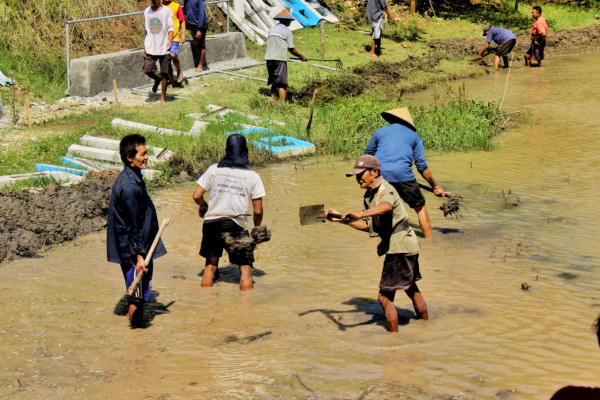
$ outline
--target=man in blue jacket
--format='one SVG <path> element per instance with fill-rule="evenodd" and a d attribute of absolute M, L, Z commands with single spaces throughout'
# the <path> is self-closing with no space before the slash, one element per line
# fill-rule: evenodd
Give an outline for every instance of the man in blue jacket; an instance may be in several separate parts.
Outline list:
<path fill-rule="evenodd" d="M 426 162 L 424 154 L 424 147 L 421 139 L 416 132 L 416 128 L 407 107 L 382 112 L 381 116 L 390 124 L 381 128 L 375 132 L 365 150 L 365 154 L 374 155 L 381 163 L 381 174 L 396 190 L 404 202 L 416 211 L 424 238 L 432 238 L 431 223 L 425 205 L 425 199 L 415 178 L 412 167 L 414 161 L 418 171 L 431 186 L 435 195 L 439 197 L 444 196 L 444 190 L 435 180 Z"/>
<path fill-rule="evenodd" d="M 107 255 L 108 261 L 120 264 L 127 288 L 131 285 L 135 277 L 141 270 L 145 272 L 135 297 L 128 298 L 128 318 L 132 327 L 141 326 L 143 322 L 143 303 L 149 301 L 153 268 L 153 262 L 145 263 L 145 258 L 159 229 L 156 211 L 146 189 L 141 171 L 148 167 L 148 154 L 144 136 L 137 134 L 132 134 L 124 137 L 120 143 L 120 155 L 125 167 L 113 185 L 109 204 L 107 224 Z M 160 239 L 153 254 L 152 260 L 162 256 L 166 254 L 166 249 Z"/>

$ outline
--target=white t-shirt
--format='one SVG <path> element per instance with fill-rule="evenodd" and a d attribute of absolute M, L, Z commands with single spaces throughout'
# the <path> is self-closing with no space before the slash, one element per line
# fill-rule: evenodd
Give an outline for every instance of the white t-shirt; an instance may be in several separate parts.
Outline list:
<path fill-rule="evenodd" d="M 265 190 L 260 176 L 255 172 L 248 168 L 236 167 L 228 167 L 218 168 L 216 164 L 212 164 L 198 180 L 197 184 L 202 187 L 205 191 L 209 191 L 208 209 L 203 219 L 208 220 L 220 218 L 231 218 L 239 225 L 247 229 L 248 225 L 246 215 L 249 211 L 249 203 L 250 199 L 254 200 L 265 196 Z"/>
<path fill-rule="evenodd" d="M 147 7 L 144 12 L 146 36 L 145 35 L 144 46 L 147 55 L 165 55 L 169 53 L 167 49 L 169 41 L 168 32 L 174 32 L 173 13 L 169 7 L 160 5 L 162 6 L 155 12 L 151 7 Z"/>

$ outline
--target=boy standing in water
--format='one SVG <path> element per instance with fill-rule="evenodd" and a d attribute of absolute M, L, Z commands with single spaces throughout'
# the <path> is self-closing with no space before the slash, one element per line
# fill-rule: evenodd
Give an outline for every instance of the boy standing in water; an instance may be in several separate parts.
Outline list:
<path fill-rule="evenodd" d="M 391 332 L 398 332 L 398 315 L 393 302 L 397 290 L 404 290 L 408 297 L 412 300 L 417 319 L 428 320 L 427 305 L 416 283 L 421 277 L 419 267 L 419 245 L 415 233 L 408 223 L 408 215 L 396 190 L 380 176 L 381 163 L 373 155 L 362 155 L 356 161 L 352 170 L 348 172 L 346 176 L 354 176 L 361 188 L 366 189 L 364 196 L 364 204 L 365 210 L 361 212 L 348 212 L 340 218 L 334 218 L 330 214 L 340 214 L 331 208 L 324 215 L 329 221 L 344 223 L 358 230 L 368 232 L 370 237 L 380 237 L 381 241 L 376 249 L 379 256 L 385 255 L 378 298 L 387 322 L 387 330 Z"/>
<path fill-rule="evenodd" d="M 248 151 L 245 137 L 238 134 L 233 134 L 228 137 L 226 147 L 226 156 L 217 164 L 211 165 L 203 175 L 197 180 L 198 185 L 193 195 L 194 201 L 198 204 L 200 217 L 204 218 L 200 255 L 206 259 L 201 286 L 208 287 L 213 285 L 213 280 L 218 278 L 218 264 L 224 248 L 229 255 L 230 262 L 238 265 L 241 273 L 240 290 L 253 289 L 252 273 L 253 253 L 233 249 L 226 243 L 225 235 L 235 238 L 249 237 L 247 217 L 249 200 L 252 201 L 254 227 L 260 226 L 263 218 L 262 198 L 266 194 L 260 176 L 249 168 Z M 206 192 L 210 192 L 208 204 L 203 197 Z"/>
<path fill-rule="evenodd" d="M 121 141 L 119 149 L 124 168 L 113 185 L 110 197 L 107 224 L 107 255 L 108 261 L 120 264 L 125 279 L 126 289 L 130 286 L 137 274 L 141 271 L 145 272 L 135 298 L 128 297 L 128 318 L 132 327 L 141 326 L 143 322 L 143 308 L 144 302 L 149 302 L 153 268 L 153 261 L 145 265 L 145 258 L 159 229 L 156 211 L 146 189 L 141 171 L 148 167 L 148 154 L 144 136 L 137 134 L 126 135 Z M 152 260 L 167 254 L 161 239 L 152 255 Z"/>
<path fill-rule="evenodd" d="M 530 30 L 531 41 L 531 45 L 526 53 L 525 58 L 526 66 L 530 66 L 532 60 L 537 60 L 539 64 L 539 67 L 545 67 L 544 54 L 544 49 L 546 45 L 546 37 L 549 29 L 546 20 L 541 15 L 543 10 L 538 6 L 534 6 L 532 9 L 532 17 L 536 20 L 533 26 Z"/>

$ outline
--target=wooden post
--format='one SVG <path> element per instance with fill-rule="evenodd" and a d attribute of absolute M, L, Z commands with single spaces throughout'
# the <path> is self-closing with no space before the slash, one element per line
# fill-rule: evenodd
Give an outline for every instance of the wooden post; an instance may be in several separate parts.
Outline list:
<path fill-rule="evenodd" d="M 325 25 L 326 21 L 325 20 L 321 20 L 320 23 L 320 35 L 321 43 L 320 41 L 321 47 L 321 57 L 324 58 L 325 58 Z"/>
<path fill-rule="evenodd" d="M 31 127 L 32 125 L 31 114 L 30 109 L 29 98 L 27 97 L 26 96 L 25 101 L 26 114 L 27 116 L 28 126 Z"/>
<path fill-rule="evenodd" d="M 11 78 L 12 78 L 13 94 L 12 104 L 13 112 L 13 121 L 12 119 L 13 124 L 16 124 L 18 120 L 18 116 L 16 112 L 16 87 L 14 79 L 14 73 L 12 73 Z"/>
<path fill-rule="evenodd" d="M 113 79 L 113 83 L 115 98 L 115 103 L 118 104 L 119 104 L 118 93 L 117 84 L 116 79 Z"/>
<path fill-rule="evenodd" d="M 418 0 L 411 0 L 410 5 L 410 13 L 413 14 L 418 13 Z"/>

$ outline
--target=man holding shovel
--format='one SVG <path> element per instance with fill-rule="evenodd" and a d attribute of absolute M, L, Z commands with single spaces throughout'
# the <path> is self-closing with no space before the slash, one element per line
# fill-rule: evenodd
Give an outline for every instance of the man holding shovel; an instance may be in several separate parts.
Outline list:
<path fill-rule="evenodd" d="M 308 59 L 295 49 L 293 41 L 293 33 L 288 27 L 294 19 L 290 13 L 284 10 L 273 17 L 280 22 L 269 30 L 266 46 L 265 57 L 268 73 L 268 82 L 271 86 L 271 91 L 274 97 L 277 94 L 280 100 L 285 101 L 288 84 L 287 61 L 287 51 L 300 58 L 304 63 Z"/>
<path fill-rule="evenodd" d="M 369 155 L 362 155 L 356 161 L 353 168 L 345 176 L 354 176 L 361 187 L 366 190 L 364 196 L 364 210 L 360 212 L 349 212 L 336 219 L 335 214 L 340 215 L 336 210 L 330 209 L 322 216 L 333 222 L 338 222 L 346 224 L 356 229 L 368 232 L 370 237 L 380 237 L 381 241 L 376 249 L 379 256 L 385 255 L 378 297 L 387 322 L 387 330 L 391 332 L 398 332 L 398 317 L 396 309 L 393 303 L 397 290 L 404 290 L 413 303 L 417 318 L 427 320 L 428 316 L 427 305 L 416 283 L 421 277 L 419 267 L 419 244 L 415 234 L 408 222 L 408 215 L 395 188 L 384 180 L 380 173 L 381 164 L 376 157 Z"/>
<path fill-rule="evenodd" d="M 249 237 L 247 217 L 249 200 L 252 201 L 254 227 L 260 226 L 263 218 L 262 197 L 266 194 L 260 176 L 249 168 L 248 151 L 245 137 L 238 134 L 233 134 L 228 137 L 226 147 L 226 156 L 217 164 L 212 164 L 197 181 L 198 185 L 193 195 L 193 199 L 199 207 L 199 216 L 204 218 L 200 255 L 206 259 L 201 286 L 208 287 L 213 285 L 213 280 L 218 277 L 218 267 L 219 259 L 225 249 L 229 255 L 230 262 L 239 266 L 241 274 L 240 285 L 240 290 L 253 289 L 252 271 L 254 259 L 252 251 L 232 248 L 228 243 L 227 237 L 235 239 L 245 238 Z M 204 198 L 205 192 L 210 192 L 208 204 Z"/>
<path fill-rule="evenodd" d="M 159 229 L 156 211 L 146 189 L 141 171 L 148 167 L 148 154 L 144 136 L 137 134 L 126 135 L 121 141 L 119 149 L 124 168 L 117 178 L 112 188 L 108 210 L 107 231 L 107 255 L 108 261 L 120 264 L 127 288 L 131 285 L 136 275 L 143 271 L 144 275 L 139 289 L 135 297 L 128 297 L 128 319 L 132 327 L 141 326 L 143 322 L 143 304 L 150 299 L 153 264 L 151 260 L 146 266 L 145 258 Z M 166 254 L 166 249 L 160 239 L 152 256 L 152 260 Z"/>
<path fill-rule="evenodd" d="M 416 132 L 416 128 L 407 107 L 382 112 L 381 116 L 390 124 L 381 128 L 375 132 L 365 150 L 365 154 L 376 156 L 382 162 L 381 174 L 396 190 L 403 200 L 417 213 L 423 236 L 428 239 L 432 237 L 431 223 L 425 205 L 425 199 L 415 178 L 412 167 L 414 161 L 418 171 L 431 186 L 435 195 L 441 198 L 445 194 L 444 190 L 435 180 L 425 160 L 423 142 Z"/>

